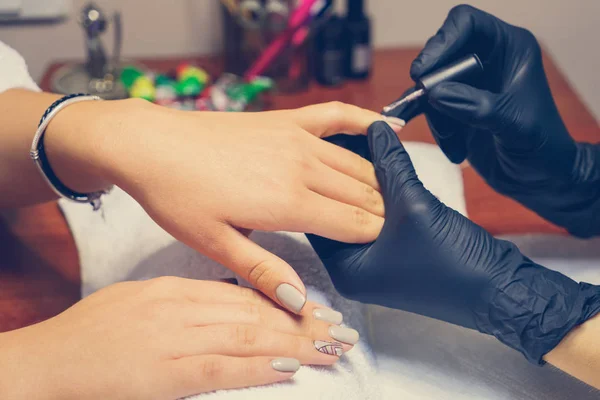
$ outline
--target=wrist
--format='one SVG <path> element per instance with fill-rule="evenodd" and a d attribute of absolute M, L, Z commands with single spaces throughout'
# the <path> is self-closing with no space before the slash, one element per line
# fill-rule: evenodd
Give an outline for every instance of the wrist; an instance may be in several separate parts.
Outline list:
<path fill-rule="evenodd" d="M 118 148 L 123 142 L 122 136 L 126 134 L 124 130 L 125 122 L 134 112 L 140 101 L 136 100 L 120 100 L 116 101 L 86 101 L 70 105 L 57 114 L 48 126 L 44 141 L 46 152 L 51 166 L 60 181 L 71 190 L 82 193 L 88 193 L 104 190 L 114 183 L 114 171 L 118 169 L 119 158 L 115 155 L 122 153 Z"/>
<path fill-rule="evenodd" d="M 51 385 L 48 380 L 49 370 L 41 365 L 44 358 L 43 352 L 36 351 L 35 344 L 31 339 L 29 331 L 35 329 L 35 325 L 30 327 L 20 329 L 0 334 L 0 376 L 0 392 L 3 398 L 19 400 L 52 399 L 58 398 L 55 393 L 51 393 Z"/>
<path fill-rule="evenodd" d="M 600 332 L 600 315 L 596 315 L 574 329 L 550 352 L 545 355 L 544 359 L 552 365 L 592 386 L 600 389 L 600 377 L 597 372 L 600 370 L 600 349 L 597 343 L 597 339 Z"/>
<path fill-rule="evenodd" d="M 147 182 L 148 176 L 152 180 L 169 173 L 163 162 L 166 157 L 172 167 L 176 168 L 180 163 L 180 155 L 175 143 L 177 135 L 173 132 L 181 128 L 178 124 L 186 120 L 186 116 L 199 114 L 176 110 L 156 105 L 144 100 L 136 99 L 128 99 L 117 104 L 110 118 L 109 124 L 113 133 L 101 137 L 103 151 L 100 153 L 101 160 L 97 163 L 102 166 L 102 175 L 113 184 L 118 186 L 135 198 L 139 200 L 138 196 L 142 196 L 147 188 L 142 182 Z M 196 124 L 197 134 L 201 134 L 203 123 Z"/>

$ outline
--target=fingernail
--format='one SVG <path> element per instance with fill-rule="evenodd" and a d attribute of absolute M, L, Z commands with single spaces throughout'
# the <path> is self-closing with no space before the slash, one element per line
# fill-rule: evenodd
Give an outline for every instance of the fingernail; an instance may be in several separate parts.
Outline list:
<path fill-rule="evenodd" d="M 314 341 L 314 345 L 317 351 L 325 354 L 339 356 L 343 355 L 343 348 L 341 344 L 336 342 L 320 341 L 316 340 L 318 341 Z"/>
<path fill-rule="evenodd" d="M 386 115 L 385 120 L 392 128 L 403 127 L 407 124 L 406 123 L 405 121 L 401 119 L 396 117 L 387 116 Z"/>
<path fill-rule="evenodd" d="M 343 319 L 343 315 L 339 312 L 333 310 L 327 309 L 316 309 L 313 311 L 313 315 L 316 319 L 332 323 L 338 325 L 342 323 Z"/>
<path fill-rule="evenodd" d="M 306 301 L 305 296 L 301 294 L 298 290 L 291 285 L 286 283 L 285 283 L 278 286 L 276 290 L 276 296 L 279 301 L 288 309 L 296 313 L 299 313 L 303 307 Z"/>
<path fill-rule="evenodd" d="M 292 372 L 297 372 L 300 367 L 300 363 L 297 359 L 291 358 L 277 358 L 279 359 L 274 359 L 271 363 L 272 368 L 276 370 L 276 371 L 289 373 Z"/>
<path fill-rule="evenodd" d="M 340 342 L 353 345 L 359 341 L 359 334 L 356 330 L 339 326 L 331 326 L 329 329 L 329 333 L 332 338 Z"/>

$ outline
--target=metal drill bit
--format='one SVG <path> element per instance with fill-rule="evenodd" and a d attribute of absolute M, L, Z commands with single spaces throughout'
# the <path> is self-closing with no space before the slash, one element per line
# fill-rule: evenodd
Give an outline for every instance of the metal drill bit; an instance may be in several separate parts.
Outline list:
<path fill-rule="evenodd" d="M 412 93 L 389 105 L 383 108 L 383 111 L 387 113 L 398 107 L 403 104 L 417 100 L 419 98 L 425 94 L 425 90 L 423 89 L 419 89 Z"/>

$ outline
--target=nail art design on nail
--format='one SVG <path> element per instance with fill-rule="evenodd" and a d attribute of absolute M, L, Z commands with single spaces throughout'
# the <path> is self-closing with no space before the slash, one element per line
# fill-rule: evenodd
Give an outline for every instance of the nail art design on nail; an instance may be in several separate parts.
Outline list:
<path fill-rule="evenodd" d="M 341 344 L 342 343 L 334 342 L 321 341 L 317 340 L 318 341 L 314 341 L 315 348 L 320 352 L 325 354 L 339 356 L 343 355 L 343 348 Z"/>

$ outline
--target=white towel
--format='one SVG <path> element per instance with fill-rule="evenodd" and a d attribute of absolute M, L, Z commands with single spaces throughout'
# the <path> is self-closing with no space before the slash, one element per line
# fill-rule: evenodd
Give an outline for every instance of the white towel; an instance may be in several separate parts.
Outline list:
<path fill-rule="evenodd" d="M 22 56 L 9 46 L 0 41 L 0 93 L 13 88 L 22 88 L 34 91 L 39 91 L 39 89 L 29 74 L 27 66 Z"/>
<path fill-rule="evenodd" d="M 410 399 L 588 399 L 597 398 L 590 388 L 549 367 L 541 368 L 529 365 L 522 356 L 484 335 L 413 314 L 371 306 L 367 307 L 343 299 L 335 292 L 323 267 L 304 236 L 299 234 L 254 232 L 251 238 L 295 267 L 306 284 L 310 299 L 326 304 L 344 313 L 345 323 L 361 332 L 361 342 L 335 366 L 330 368 L 302 367 L 291 382 L 264 387 L 216 392 L 196 397 L 200 399 L 236 400 L 241 399 L 325 399 L 329 400 Z M 105 198 L 104 219 L 87 206 L 61 201 L 61 206 L 73 233 L 80 255 L 82 274 L 82 291 L 85 296 L 109 284 L 123 280 L 138 280 L 163 275 L 173 275 L 202 279 L 220 279 L 234 276 L 229 271 L 175 240 L 155 224 L 128 195 L 118 189 Z M 436 146 L 418 143 L 405 143 L 417 171 L 428 188 L 448 205 L 465 214 L 461 169 L 449 163 Z M 566 264 L 560 256 L 578 246 L 580 252 L 586 247 L 596 258 L 581 259 L 571 265 L 597 262 L 599 253 L 592 251 L 599 246 L 576 241 L 565 241 L 561 238 L 559 242 L 563 246 L 552 246 L 553 268 Z M 534 257 L 549 253 L 536 239 L 517 238 Z M 600 278 L 593 268 L 585 268 L 588 280 L 600 282 Z M 570 272 L 576 274 L 583 269 L 572 267 Z M 555 251 L 564 246 L 562 253 Z"/>

